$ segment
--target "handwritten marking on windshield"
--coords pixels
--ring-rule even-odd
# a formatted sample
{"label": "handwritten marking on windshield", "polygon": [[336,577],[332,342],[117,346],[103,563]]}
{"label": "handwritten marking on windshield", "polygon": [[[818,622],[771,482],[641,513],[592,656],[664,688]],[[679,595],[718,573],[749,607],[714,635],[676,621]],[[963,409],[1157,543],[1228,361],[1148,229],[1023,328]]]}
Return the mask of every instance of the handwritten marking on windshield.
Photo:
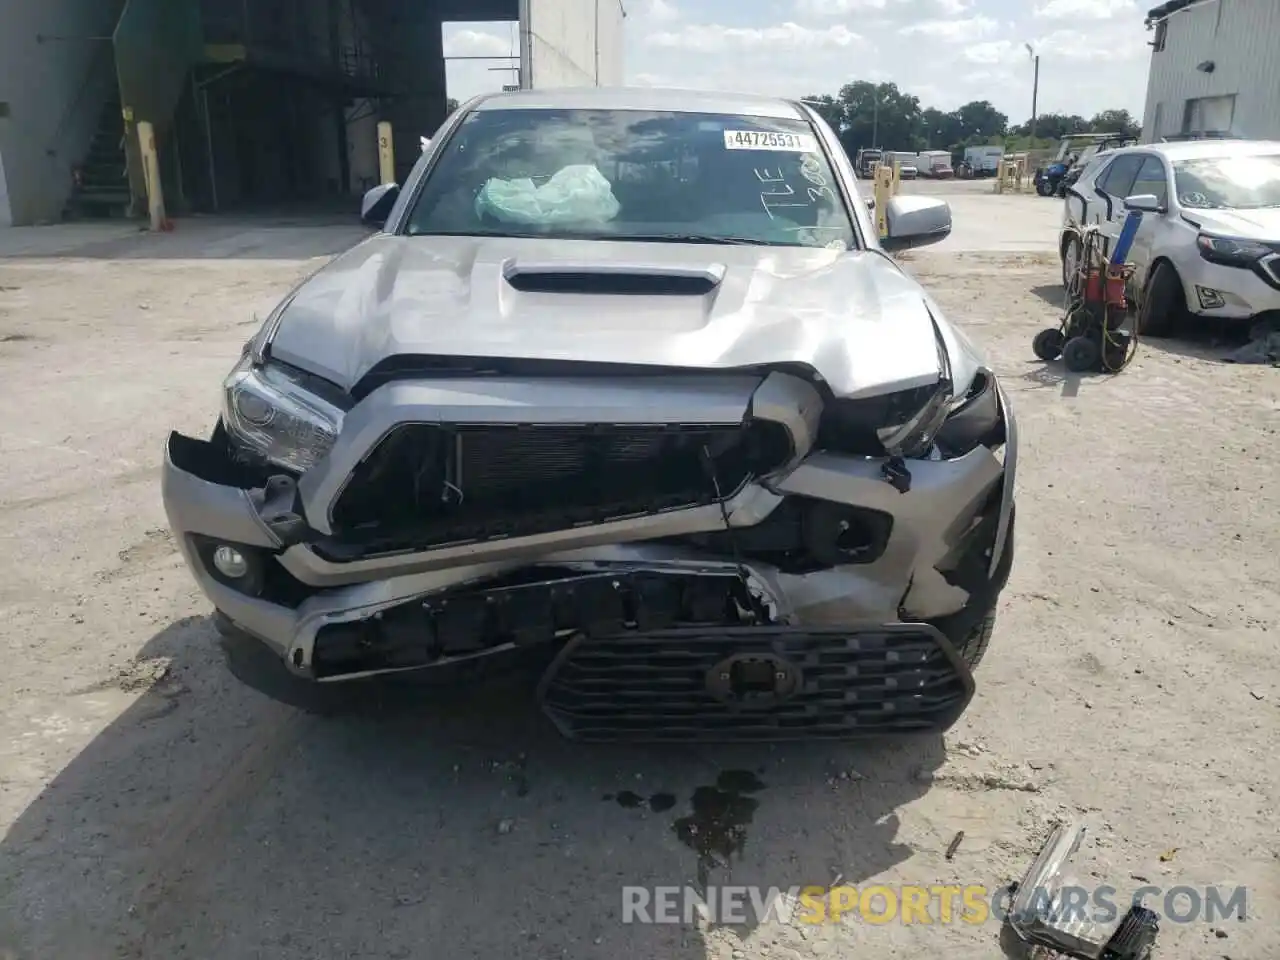
{"label": "handwritten marking on windshield", "polygon": [[766,168],[756,168],[753,172],[761,183],[784,187],[786,191],[778,190],[765,190],[760,193],[760,200],[763,208],[770,219],[774,219],[773,208],[785,208],[804,207],[810,205],[805,202],[771,202],[769,198],[774,197],[789,197],[796,196],[796,191],[787,181],[781,169],[773,170]]}
{"label": "handwritten marking on windshield", "polygon": [[808,195],[810,200],[815,203],[825,198],[833,202],[837,201],[836,195],[828,185],[816,156],[806,154],[801,158],[800,171],[802,176],[814,186],[808,188]]}

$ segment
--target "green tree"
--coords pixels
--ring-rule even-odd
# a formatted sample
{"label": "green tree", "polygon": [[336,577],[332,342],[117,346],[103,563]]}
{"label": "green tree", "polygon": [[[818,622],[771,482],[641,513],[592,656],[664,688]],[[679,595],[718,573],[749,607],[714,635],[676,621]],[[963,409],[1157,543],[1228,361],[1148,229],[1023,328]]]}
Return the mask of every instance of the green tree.
{"label": "green tree", "polygon": [[[1079,115],[1048,113],[1037,117],[1035,127],[1036,138],[1057,139],[1070,134],[1089,132],[1089,122]],[[1030,120],[1009,130],[1009,135],[1023,137],[1030,134]]]}
{"label": "green tree", "polygon": [[950,149],[964,138],[963,127],[957,112],[945,112],[933,107],[922,110],[921,135],[927,149]]}
{"label": "green tree", "polygon": [[446,105],[446,116],[450,115],[458,109],[459,105],[459,101],[454,98],[447,98]]}
{"label": "green tree", "polygon": [[961,128],[961,133],[964,138],[988,138],[1004,136],[1008,128],[1008,117],[999,111],[987,100],[968,102],[953,112]]}
{"label": "green tree", "polygon": [[1121,109],[1110,109],[1099,112],[1089,122],[1090,131],[1103,133],[1116,132],[1132,137],[1138,137],[1141,132],[1141,124],[1135,120],[1127,110]]}
{"label": "green tree", "polygon": [[842,107],[844,128],[841,133],[841,140],[851,157],[859,148],[880,147],[893,150],[917,150],[922,139],[922,114],[918,97],[901,92],[895,83],[876,84],[866,81],[855,81],[842,87],[836,99]]}
{"label": "green tree", "polygon": [[838,135],[844,126],[843,106],[835,98],[828,94],[822,95],[812,95],[802,98],[804,102],[823,118]]}

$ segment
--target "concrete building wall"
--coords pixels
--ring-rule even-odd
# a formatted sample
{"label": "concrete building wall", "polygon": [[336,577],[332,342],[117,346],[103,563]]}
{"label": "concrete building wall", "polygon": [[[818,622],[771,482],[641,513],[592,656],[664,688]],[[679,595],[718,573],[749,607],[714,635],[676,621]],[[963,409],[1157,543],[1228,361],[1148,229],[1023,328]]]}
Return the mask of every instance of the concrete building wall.
{"label": "concrete building wall", "polygon": [[116,0],[42,0],[38,2],[6,0],[0,13],[0,100],[8,105],[7,116],[0,116],[0,147],[5,187],[0,193],[0,225],[23,225],[58,218],[71,190],[71,170],[87,149],[107,98],[115,84],[110,43],[84,38],[110,36],[122,5]]}
{"label": "concrete building wall", "polygon": [[527,88],[548,88],[582,86],[611,86],[623,83],[623,21],[625,14],[620,0],[523,0],[520,6],[521,54],[522,62],[521,85]]}
{"label": "concrete building wall", "polygon": [[[1280,0],[1206,0],[1171,13],[1165,20],[1163,50],[1153,50],[1144,116],[1143,142],[1155,142],[1163,136],[1184,133],[1188,101],[1235,96],[1233,112],[1228,101],[1205,105],[1205,115],[1222,116],[1225,109],[1231,116],[1231,132],[1253,139],[1280,139]],[[1213,72],[1201,71],[1198,66],[1212,61]],[[1193,105],[1192,116],[1200,112]]]}

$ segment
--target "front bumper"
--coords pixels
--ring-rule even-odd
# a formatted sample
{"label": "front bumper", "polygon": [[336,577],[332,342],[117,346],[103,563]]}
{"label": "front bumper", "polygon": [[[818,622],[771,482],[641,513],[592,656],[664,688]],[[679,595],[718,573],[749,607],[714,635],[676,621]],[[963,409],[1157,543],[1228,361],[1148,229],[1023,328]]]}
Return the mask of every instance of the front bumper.
{"label": "front bumper", "polygon": [[[750,483],[720,508],[685,510],[497,542],[341,561],[316,548],[324,538],[307,516],[303,484],[279,476],[266,483],[239,473],[218,444],[171,434],[163,467],[163,497],[171,529],[198,584],[224,618],[266,645],[299,680],[333,682],[384,674],[419,673],[540,648],[557,661],[543,685],[548,710],[566,732],[588,738],[626,731],[629,713],[607,705],[627,702],[619,691],[605,698],[605,713],[588,677],[603,656],[646,668],[660,690],[670,661],[636,652],[658,649],[685,660],[683,676],[707,680],[695,700],[667,701],[655,728],[680,739],[705,711],[740,712],[740,706],[713,695],[711,673],[738,655],[777,657],[778,668],[806,678],[755,730],[774,736],[946,727],[965,709],[974,685],[961,650],[969,634],[993,608],[1009,573],[1018,434],[1003,394],[1004,444],[993,450],[981,445],[954,459],[910,461],[911,487],[905,493],[884,480],[884,460],[813,452],[779,478]],[[854,507],[888,519],[885,538],[866,561],[796,571],[757,552],[708,548],[702,537],[723,533],[727,521],[743,538],[796,503]],[[211,560],[218,545],[231,546],[251,562],[252,576],[230,581]],[[781,694],[751,694],[754,705]],[[754,611],[746,620],[725,610]]]}
{"label": "front bumper", "polygon": [[1186,258],[1186,262],[1176,264],[1184,287],[1185,301],[1190,312],[1201,317],[1247,321],[1264,313],[1280,311],[1280,259],[1274,263],[1270,283],[1250,269],[1210,263],[1198,255]]}

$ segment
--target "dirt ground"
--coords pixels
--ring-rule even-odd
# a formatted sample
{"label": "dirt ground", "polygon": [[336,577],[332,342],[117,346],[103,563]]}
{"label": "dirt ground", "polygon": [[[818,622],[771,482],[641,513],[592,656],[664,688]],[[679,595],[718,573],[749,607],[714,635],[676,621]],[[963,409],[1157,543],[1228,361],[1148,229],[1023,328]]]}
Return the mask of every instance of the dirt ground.
{"label": "dirt ground", "polygon": [[[157,237],[88,230],[68,256],[42,238],[9,243],[0,271],[0,753],[0,955],[8,960],[340,958],[464,957],[808,960],[822,956],[1000,958],[997,924],[786,926],[622,925],[622,886],[692,884],[698,860],[672,829],[695,791],[729,770],[752,770],[760,779],[741,857],[712,875],[715,884],[1002,884],[1022,873],[1055,817],[1087,815],[1095,839],[1077,861],[1084,878],[1128,893],[1138,886],[1248,886],[1248,922],[1163,924],[1157,957],[1271,960],[1280,954],[1280,772],[1273,754],[1280,726],[1280,486],[1280,370],[1224,364],[1208,339],[1147,344],[1123,375],[1070,377],[1031,358],[1031,336],[1056,320],[1058,267],[1050,253],[916,252],[907,264],[990,354],[1016,404],[1022,435],[1017,559],[973,706],[948,735],[870,745],[656,749],[586,748],[561,741],[523,699],[489,692],[465,708],[437,704],[324,720],[266,700],[227,674],[208,615],[168,536],[159,495],[158,457],[168,429],[206,432],[216,415],[219,382],[260,316],[292,282],[357,236],[350,228],[213,223]],[[620,806],[622,792],[673,795],[672,809]],[[983,215],[977,195],[956,216]]]}

